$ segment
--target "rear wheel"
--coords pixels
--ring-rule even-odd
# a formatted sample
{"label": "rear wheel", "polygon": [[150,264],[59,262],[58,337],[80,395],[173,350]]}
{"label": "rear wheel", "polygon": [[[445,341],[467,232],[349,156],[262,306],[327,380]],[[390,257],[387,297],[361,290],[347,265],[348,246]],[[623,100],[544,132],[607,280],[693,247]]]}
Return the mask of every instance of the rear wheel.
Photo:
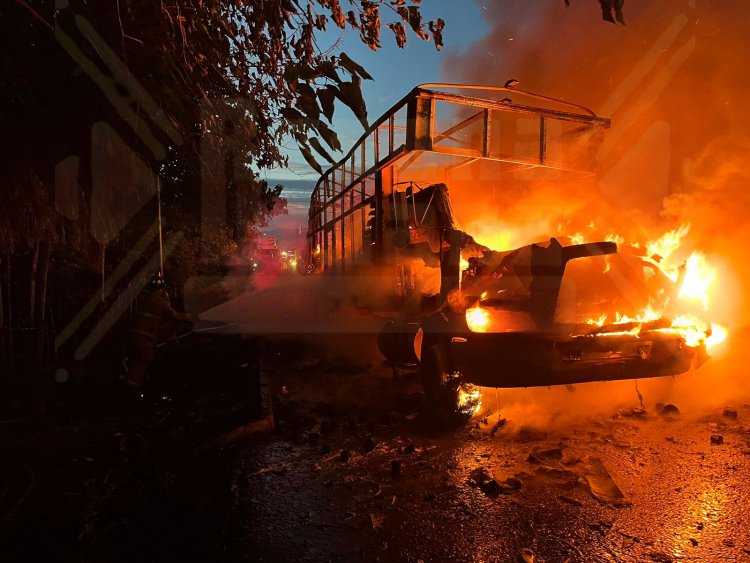
{"label": "rear wheel", "polygon": [[428,408],[435,412],[450,414],[455,414],[468,417],[476,413],[481,403],[481,398],[478,390],[475,386],[462,382],[460,373],[450,369],[447,350],[441,344],[432,344],[423,351],[420,366],[423,388]]}

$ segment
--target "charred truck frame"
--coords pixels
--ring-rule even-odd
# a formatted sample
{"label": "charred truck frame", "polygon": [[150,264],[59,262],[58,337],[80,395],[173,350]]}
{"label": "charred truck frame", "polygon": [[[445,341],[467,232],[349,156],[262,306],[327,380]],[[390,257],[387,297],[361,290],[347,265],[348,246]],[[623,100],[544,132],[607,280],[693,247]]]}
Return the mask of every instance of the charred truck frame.
{"label": "charred truck frame", "polygon": [[[346,155],[320,178],[313,192],[309,211],[307,272],[325,275],[372,276],[392,281],[392,298],[379,307],[400,319],[388,323],[378,339],[381,352],[393,363],[420,364],[426,398],[434,404],[454,408],[465,402],[466,386],[521,387],[674,375],[685,372],[696,357],[702,358],[706,350],[685,345],[683,338],[659,321],[644,325],[590,326],[580,316],[559,314],[566,268],[571,261],[598,257],[617,258],[620,272],[663,293],[670,286],[658,267],[619,249],[614,242],[564,245],[558,238],[506,252],[493,252],[457,228],[448,188],[457,177],[468,178],[481,167],[494,166],[493,170],[538,169],[594,176],[599,165],[601,142],[610,121],[581,106],[511,88],[427,84],[414,89],[373,124]],[[419,268],[438,272],[440,284],[425,288]],[[486,91],[500,100],[454,93],[445,90]],[[509,97],[530,99],[534,105],[516,103]],[[487,186],[478,181],[477,193]]]}

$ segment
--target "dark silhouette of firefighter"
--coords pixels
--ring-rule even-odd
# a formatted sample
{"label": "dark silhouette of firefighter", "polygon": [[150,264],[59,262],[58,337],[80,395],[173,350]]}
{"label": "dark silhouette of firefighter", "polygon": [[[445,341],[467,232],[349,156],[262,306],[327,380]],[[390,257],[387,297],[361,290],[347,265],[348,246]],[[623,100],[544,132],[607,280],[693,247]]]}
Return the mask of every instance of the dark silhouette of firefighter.
{"label": "dark silhouette of firefighter", "polygon": [[154,358],[157,345],[160,339],[164,321],[172,321],[192,323],[188,314],[177,311],[171,307],[170,301],[163,278],[158,274],[153,276],[149,284],[138,300],[138,309],[136,313],[130,330],[129,339],[130,356],[128,362],[128,374],[126,382],[133,386],[142,386],[147,370]]}

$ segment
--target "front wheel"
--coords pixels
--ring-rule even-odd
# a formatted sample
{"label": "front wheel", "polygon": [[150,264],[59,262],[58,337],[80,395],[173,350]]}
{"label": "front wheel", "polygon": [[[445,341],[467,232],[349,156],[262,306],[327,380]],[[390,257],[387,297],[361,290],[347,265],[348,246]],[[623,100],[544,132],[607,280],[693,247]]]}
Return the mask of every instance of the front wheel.
{"label": "front wheel", "polygon": [[443,345],[433,344],[423,351],[420,366],[422,384],[428,408],[436,412],[455,414],[468,417],[476,414],[481,406],[481,394],[476,386],[463,382],[460,373],[450,369],[447,351]]}

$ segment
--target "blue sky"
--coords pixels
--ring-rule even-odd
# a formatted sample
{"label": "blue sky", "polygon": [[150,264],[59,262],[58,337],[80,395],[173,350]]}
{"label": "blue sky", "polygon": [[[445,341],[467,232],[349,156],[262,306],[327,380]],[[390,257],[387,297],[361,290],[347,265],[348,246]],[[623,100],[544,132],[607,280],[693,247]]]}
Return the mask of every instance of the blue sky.
{"label": "blue sky", "polygon": [[[363,81],[362,88],[367,106],[369,122],[376,119],[415,86],[421,83],[440,81],[443,62],[447,55],[463,53],[487,32],[488,27],[484,19],[484,7],[472,0],[424,0],[421,10],[424,22],[441,16],[446,22],[443,50],[437,52],[433,42],[422,41],[408,30],[408,42],[402,50],[397,47],[392,31],[384,27],[381,33],[381,49],[373,52],[361,42],[357,33],[351,30],[343,31],[331,25],[328,31],[320,35],[318,40],[321,50],[333,47],[344,52],[361,65],[372,75],[374,81]],[[313,185],[319,175],[306,164],[291,141],[288,145],[289,170],[279,169],[268,171],[262,174],[270,180],[309,180]],[[334,114],[333,127],[338,133],[344,151],[348,150],[363,133],[362,126],[348,108],[338,103]],[[397,20],[396,16],[383,11],[381,17],[384,23]]]}

